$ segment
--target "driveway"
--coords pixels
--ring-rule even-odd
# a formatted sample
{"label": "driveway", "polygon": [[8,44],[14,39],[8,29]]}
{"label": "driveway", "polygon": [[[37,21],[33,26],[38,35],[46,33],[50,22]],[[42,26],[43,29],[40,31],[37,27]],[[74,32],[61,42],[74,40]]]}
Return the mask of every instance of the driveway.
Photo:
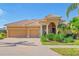
{"label": "driveway", "polygon": [[0,55],[3,56],[1,55],[5,56],[3,55],[8,56],[59,56],[59,54],[51,50],[46,46],[41,45],[40,40],[39,38],[5,38],[4,40],[0,40]]}

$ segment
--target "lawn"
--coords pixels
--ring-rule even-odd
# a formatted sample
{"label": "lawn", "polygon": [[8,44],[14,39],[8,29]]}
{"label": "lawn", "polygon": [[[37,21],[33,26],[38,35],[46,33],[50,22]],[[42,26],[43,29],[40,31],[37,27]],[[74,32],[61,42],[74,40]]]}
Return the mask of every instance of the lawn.
{"label": "lawn", "polygon": [[51,48],[52,50],[64,56],[79,56],[79,48]]}
{"label": "lawn", "polygon": [[45,45],[79,45],[79,40],[75,40],[74,42],[70,43],[58,42],[57,41],[45,42],[42,41],[42,44]]}

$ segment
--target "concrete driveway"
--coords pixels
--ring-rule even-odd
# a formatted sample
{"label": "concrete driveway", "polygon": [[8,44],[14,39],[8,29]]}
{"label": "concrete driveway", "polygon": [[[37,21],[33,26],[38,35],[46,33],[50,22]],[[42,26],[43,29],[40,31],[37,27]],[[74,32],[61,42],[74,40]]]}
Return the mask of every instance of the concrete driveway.
{"label": "concrete driveway", "polygon": [[59,54],[49,49],[48,47],[41,45],[40,40],[39,38],[5,38],[4,40],[0,40],[0,56],[58,56]]}

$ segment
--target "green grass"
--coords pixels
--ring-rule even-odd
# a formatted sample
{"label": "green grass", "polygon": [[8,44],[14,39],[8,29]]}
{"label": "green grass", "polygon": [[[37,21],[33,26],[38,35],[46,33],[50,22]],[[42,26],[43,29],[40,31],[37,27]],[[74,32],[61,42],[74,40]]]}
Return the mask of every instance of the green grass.
{"label": "green grass", "polygon": [[43,45],[79,45],[79,40],[75,40],[74,42],[70,43],[66,43],[54,41],[48,42],[42,42]]}
{"label": "green grass", "polygon": [[67,56],[79,56],[79,48],[51,48],[52,50],[62,55]]}

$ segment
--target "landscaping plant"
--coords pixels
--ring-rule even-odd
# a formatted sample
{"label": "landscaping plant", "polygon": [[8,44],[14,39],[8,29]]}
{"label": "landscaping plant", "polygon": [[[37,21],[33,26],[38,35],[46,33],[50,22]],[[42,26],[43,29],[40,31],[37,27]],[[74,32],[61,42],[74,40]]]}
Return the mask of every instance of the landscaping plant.
{"label": "landscaping plant", "polygon": [[69,43],[74,42],[74,41],[73,37],[69,36],[71,37],[65,37],[64,40],[65,43]]}
{"label": "landscaping plant", "polygon": [[56,35],[52,33],[50,33],[47,35],[47,39],[52,41],[53,40],[55,39],[53,37]]}
{"label": "landscaping plant", "polygon": [[63,34],[58,34],[58,36],[59,36],[57,40],[60,42],[63,42],[65,35]]}
{"label": "landscaping plant", "polygon": [[60,38],[59,34],[54,34],[53,40],[55,41],[59,41],[60,39]]}
{"label": "landscaping plant", "polygon": [[0,33],[0,39],[4,39],[6,37],[5,33]]}
{"label": "landscaping plant", "polygon": [[42,35],[41,38],[42,43],[43,42],[47,42],[47,38],[46,35]]}

